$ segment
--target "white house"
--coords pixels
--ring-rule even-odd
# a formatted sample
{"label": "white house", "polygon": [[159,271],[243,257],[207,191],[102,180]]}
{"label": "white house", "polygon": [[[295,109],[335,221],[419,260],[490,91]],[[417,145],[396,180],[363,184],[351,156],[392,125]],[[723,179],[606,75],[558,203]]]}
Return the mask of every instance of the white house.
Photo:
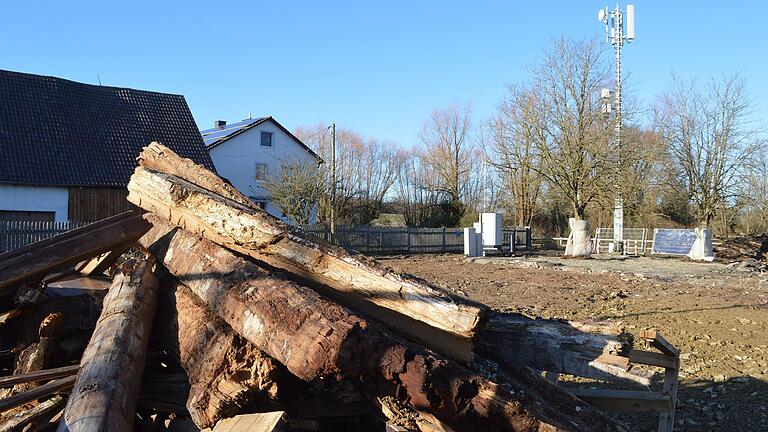
{"label": "white house", "polygon": [[268,175],[278,173],[283,162],[311,162],[320,165],[324,161],[311,149],[278,122],[272,116],[253,119],[248,119],[228,125],[224,120],[216,120],[213,128],[201,131],[205,143],[219,175],[227,179],[240,191],[262,207],[269,213],[290,223],[283,213],[272,201],[269,193],[262,185]]}

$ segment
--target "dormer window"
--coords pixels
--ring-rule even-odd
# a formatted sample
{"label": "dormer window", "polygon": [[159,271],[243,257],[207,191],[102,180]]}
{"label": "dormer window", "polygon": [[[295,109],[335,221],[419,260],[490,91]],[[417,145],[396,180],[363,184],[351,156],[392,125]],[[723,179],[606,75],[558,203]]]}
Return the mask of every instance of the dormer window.
{"label": "dormer window", "polygon": [[267,132],[261,131],[261,136],[260,145],[266,147],[272,147],[272,143],[273,133],[271,132]]}

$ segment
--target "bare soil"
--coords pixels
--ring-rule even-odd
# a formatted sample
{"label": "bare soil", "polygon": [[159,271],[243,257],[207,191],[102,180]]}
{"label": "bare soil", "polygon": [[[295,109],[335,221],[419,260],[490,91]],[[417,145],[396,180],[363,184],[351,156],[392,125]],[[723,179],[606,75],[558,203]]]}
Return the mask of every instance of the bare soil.
{"label": "bare soil", "polygon": [[[484,303],[498,310],[520,312],[534,316],[580,320],[601,320],[623,323],[631,333],[650,328],[657,329],[682,351],[676,431],[749,431],[768,430],[768,278],[765,263],[748,258],[731,263],[697,263],[678,258],[645,257],[621,259],[602,258],[579,260],[540,255],[526,257],[469,259],[455,255],[422,255],[381,258],[382,262],[394,268],[440,284],[458,294]],[[621,414],[616,417],[627,424],[630,430],[653,431],[657,429],[657,416],[648,414]]]}

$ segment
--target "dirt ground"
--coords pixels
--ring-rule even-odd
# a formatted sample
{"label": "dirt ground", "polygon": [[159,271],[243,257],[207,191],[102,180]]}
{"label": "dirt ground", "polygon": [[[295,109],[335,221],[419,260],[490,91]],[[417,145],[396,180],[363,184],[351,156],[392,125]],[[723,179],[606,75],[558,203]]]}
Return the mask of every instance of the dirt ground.
{"label": "dirt ground", "polygon": [[[607,257],[585,260],[563,259],[556,256],[534,255],[526,257],[468,259],[458,255],[423,255],[382,258],[382,262],[394,268],[440,284],[458,294],[484,303],[496,309],[552,318],[622,322],[631,333],[648,328],[656,328],[682,351],[676,431],[751,431],[768,430],[768,274],[765,264],[754,260],[730,263],[695,263],[679,258],[642,257],[621,259]],[[647,414],[617,415],[633,431],[656,431],[658,417]]]}

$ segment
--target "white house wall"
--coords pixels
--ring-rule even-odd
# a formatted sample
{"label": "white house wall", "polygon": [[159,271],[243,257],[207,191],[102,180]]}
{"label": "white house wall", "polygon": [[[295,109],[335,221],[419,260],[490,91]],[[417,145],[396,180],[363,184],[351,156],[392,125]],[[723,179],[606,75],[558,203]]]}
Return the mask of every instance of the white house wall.
{"label": "white house wall", "polygon": [[68,187],[35,186],[4,184],[0,184],[0,210],[13,211],[36,211],[55,212],[55,222],[62,222],[67,221],[68,217]]}
{"label": "white house wall", "polygon": [[[272,121],[266,121],[212,148],[209,152],[219,175],[227,179],[240,191],[246,195],[257,200],[266,200],[266,210],[271,214],[277,217],[284,218],[283,214],[272,202],[268,192],[262,185],[262,181],[255,180],[255,167],[257,163],[267,164],[267,175],[273,175],[278,174],[283,161],[295,161],[299,160],[317,163],[317,159]],[[264,147],[260,145],[261,131],[272,132],[272,147]]]}

